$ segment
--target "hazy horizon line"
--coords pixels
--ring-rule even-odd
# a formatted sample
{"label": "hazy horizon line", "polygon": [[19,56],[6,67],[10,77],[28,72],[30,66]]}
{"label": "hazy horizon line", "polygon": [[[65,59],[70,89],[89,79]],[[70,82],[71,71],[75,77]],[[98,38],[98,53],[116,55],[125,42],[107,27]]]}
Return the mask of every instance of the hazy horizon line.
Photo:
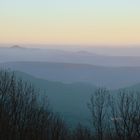
{"label": "hazy horizon line", "polygon": [[7,46],[5,47],[10,47],[16,45],[23,47],[25,47],[22,45],[31,45],[31,47],[34,46],[39,46],[39,45],[43,47],[43,46],[46,47],[44,46],[48,47],[51,46],[49,47],[53,46],[51,47],[55,46],[62,47],[67,46],[67,47],[71,46],[80,47],[99,47],[103,48],[101,47],[114,48],[119,48],[121,47],[126,48],[124,47],[129,48],[136,47],[140,47],[140,44],[133,44],[135,43],[129,44],[101,44],[103,43],[95,44],[82,44],[78,43],[80,44],[73,43],[69,44],[70,43],[65,44],[67,43],[19,43],[21,42],[17,43],[16,42],[14,43],[1,43],[0,42],[0,47],[4,47],[2,46],[1,45]]}

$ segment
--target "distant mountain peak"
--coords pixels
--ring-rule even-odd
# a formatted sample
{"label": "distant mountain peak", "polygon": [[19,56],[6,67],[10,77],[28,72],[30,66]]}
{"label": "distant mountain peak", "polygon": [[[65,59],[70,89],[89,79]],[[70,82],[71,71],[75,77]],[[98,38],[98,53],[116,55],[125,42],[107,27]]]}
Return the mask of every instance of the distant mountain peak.
{"label": "distant mountain peak", "polygon": [[14,49],[23,49],[25,48],[18,45],[13,45],[13,46],[9,48]]}
{"label": "distant mountain peak", "polygon": [[97,55],[97,54],[86,51],[77,51],[78,54],[87,55]]}

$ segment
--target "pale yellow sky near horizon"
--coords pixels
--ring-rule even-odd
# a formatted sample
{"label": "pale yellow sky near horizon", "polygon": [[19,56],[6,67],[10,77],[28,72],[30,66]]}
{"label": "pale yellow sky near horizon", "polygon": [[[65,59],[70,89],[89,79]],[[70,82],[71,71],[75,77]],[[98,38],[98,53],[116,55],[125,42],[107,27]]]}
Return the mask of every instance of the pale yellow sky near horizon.
{"label": "pale yellow sky near horizon", "polygon": [[0,43],[23,43],[60,44],[116,44],[140,44],[140,1],[138,0],[102,0],[70,0],[33,0],[13,0],[15,1],[8,0],[0,1]]}

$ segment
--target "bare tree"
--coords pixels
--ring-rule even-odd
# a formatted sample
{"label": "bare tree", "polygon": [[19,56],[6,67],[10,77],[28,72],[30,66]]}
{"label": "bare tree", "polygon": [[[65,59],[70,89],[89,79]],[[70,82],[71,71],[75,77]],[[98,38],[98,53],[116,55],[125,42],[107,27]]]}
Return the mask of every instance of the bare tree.
{"label": "bare tree", "polygon": [[90,130],[85,127],[84,127],[80,124],[79,123],[76,129],[75,128],[73,139],[76,140],[92,140],[93,138],[91,134]]}
{"label": "bare tree", "polygon": [[43,103],[42,103],[38,100],[39,96],[34,87],[29,83],[27,83],[17,78],[14,73],[13,73],[6,71],[0,71],[0,139],[9,140],[61,140],[66,139],[67,134],[67,128],[65,124],[59,116],[54,114],[52,111],[50,111],[47,98],[45,99]]}
{"label": "bare tree", "polygon": [[127,140],[131,140],[138,139],[138,131],[140,130],[136,129],[140,126],[139,122],[140,114],[140,105],[139,100],[137,94],[133,93],[130,93],[126,91],[121,91],[116,99],[116,96],[115,99],[112,101],[111,106],[112,121],[114,125],[115,132],[114,135],[117,135],[118,139]]}
{"label": "bare tree", "polygon": [[97,139],[99,140],[103,140],[104,136],[105,132],[106,134],[107,123],[106,125],[107,114],[108,98],[109,94],[107,93],[109,93],[106,89],[102,88],[100,88],[96,90],[92,96],[90,100],[90,104],[89,102],[88,107],[91,113],[92,117],[92,122],[94,130],[92,131],[95,131],[95,135],[97,135]]}

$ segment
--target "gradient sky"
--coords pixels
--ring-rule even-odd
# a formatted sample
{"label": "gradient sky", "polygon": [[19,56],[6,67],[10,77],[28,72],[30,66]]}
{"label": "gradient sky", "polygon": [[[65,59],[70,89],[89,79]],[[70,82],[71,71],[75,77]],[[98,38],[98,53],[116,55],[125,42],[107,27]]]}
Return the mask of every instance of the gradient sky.
{"label": "gradient sky", "polygon": [[140,0],[0,0],[0,43],[31,43],[68,44],[140,44]]}

